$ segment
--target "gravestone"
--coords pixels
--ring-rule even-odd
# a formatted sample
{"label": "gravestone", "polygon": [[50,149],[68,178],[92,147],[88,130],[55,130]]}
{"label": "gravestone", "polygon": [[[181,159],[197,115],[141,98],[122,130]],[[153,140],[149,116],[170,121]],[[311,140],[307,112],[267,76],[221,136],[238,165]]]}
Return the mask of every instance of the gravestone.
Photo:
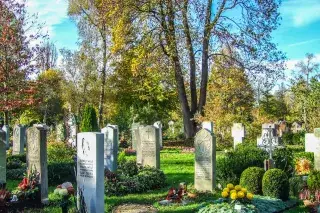
{"label": "gravestone", "polygon": [[76,147],[77,145],[77,129],[76,118],[74,114],[70,112],[70,113],[67,124],[68,124],[68,142],[72,147]]}
{"label": "gravestone", "polygon": [[141,153],[142,160],[141,161],[142,166],[149,166],[154,167],[158,169],[160,168],[160,157],[159,134],[159,130],[153,126],[147,126],[139,128],[139,129]]}
{"label": "gravestone", "polygon": [[206,122],[202,122],[202,127],[203,129],[207,129],[209,132],[213,133],[214,131],[214,123],[210,121],[204,121]]}
{"label": "gravestone", "polygon": [[57,123],[56,130],[56,140],[59,142],[64,142],[66,138],[65,139],[66,135],[65,132],[66,134],[65,125],[63,123],[59,123],[58,125]]}
{"label": "gravestone", "polygon": [[104,135],[104,167],[110,171],[115,172],[117,169],[117,163],[118,149],[119,139],[118,126],[116,125],[107,125],[106,127],[101,130],[101,131]]}
{"label": "gravestone", "polygon": [[320,170],[320,128],[316,128],[315,130],[314,128],[314,133],[306,133],[305,136],[305,152],[313,152],[314,154],[314,169],[316,170]]}
{"label": "gravestone", "polygon": [[245,136],[245,128],[242,123],[234,123],[232,129],[232,136],[234,139],[234,149],[235,149],[237,145],[242,143]]}
{"label": "gravestone", "polygon": [[8,149],[10,146],[10,129],[8,125],[4,125],[2,128],[3,131],[6,132],[6,140],[5,138],[6,144],[6,148]]}
{"label": "gravestone", "polygon": [[173,122],[172,120],[168,122],[169,127],[172,133],[173,135],[175,131],[174,124],[174,120]]}
{"label": "gravestone", "polygon": [[77,148],[77,174],[78,200],[77,204],[79,209],[83,208],[82,197],[83,199],[88,213],[100,213],[104,212],[104,134],[100,133],[92,132],[86,132],[82,133],[78,133],[77,138],[78,143]]}
{"label": "gravestone", "polygon": [[26,136],[26,127],[21,125],[17,125],[14,127],[13,134],[13,150],[12,155],[17,155],[22,154],[24,153],[24,149]]}
{"label": "gravestone", "polygon": [[[273,123],[267,124],[267,123],[262,125],[262,136],[257,138],[257,147],[262,148],[260,149],[266,150],[269,154],[273,152],[274,149],[281,146],[280,139],[277,135],[277,131],[278,125],[276,124],[271,124]],[[271,132],[269,132],[269,129],[271,129]]]}
{"label": "gravestone", "polygon": [[6,132],[0,129],[0,184],[2,183],[6,183]]}
{"label": "gravestone", "polygon": [[162,131],[162,125],[161,121],[158,121],[154,123],[154,128],[155,126],[158,130],[159,128],[159,138],[160,145],[161,149],[163,146]]}
{"label": "gravestone", "polygon": [[28,128],[27,133],[27,166],[28,174],[31,172],[36,172],[40,174],[40,179],[39,181],[40,185],[41,203],[48,203],[48,183],[47,160],[47,135],[48,127],[44,125],[35,125],[32,127]]}
{"label": "gravestone", "polygon": [[136,140],[136,160],[137,164],[142,164],[142,159],[141,144],[140,132],[139,128],[144,127],[142,126],[141,126],[136,129],[134,131],[135,136]]}
{"label": "gravestone", "polygon": [[131,137],[132,141],[132,149],[136,150],[137,148],[137,141],[135,133],[135,130],[139,128],[140,124],[141,123],[132,123],[131,129],[131,133],[132,139]]}
{"label": "gravestone", "polygon": [[207,130],[203,128],[196,135],[194,144],[195,146],[195,174],[194,178],[195,188],[200,191],[213,191],[215,187],[216,181],[216,142],[214,134]]}

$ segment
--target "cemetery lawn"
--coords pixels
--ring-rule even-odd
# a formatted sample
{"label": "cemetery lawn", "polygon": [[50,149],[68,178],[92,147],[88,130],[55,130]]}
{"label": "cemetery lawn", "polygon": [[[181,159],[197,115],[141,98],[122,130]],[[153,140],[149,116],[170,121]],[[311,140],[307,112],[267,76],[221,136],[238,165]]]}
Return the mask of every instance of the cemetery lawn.
{"label": "cemetery lawn", "polygon": [[[166,187],[160,189],[138,194],[130,194],[123,196],[115,196],[109,197],[105,196],[105,212],[110,212],[116,206],[127,203],[152,205],[158,209],[158,212],[163,213],[175,212],[180,213],[187,213],[196,212],[200,207],[204,206],[208,203],[213,201],[220,197],[220,194],[202,194],[186,206],[182,206],[181,204],[175,204],[168,206],[160,206],[157,202],[166,198],[166,196],[170,187],[178,187],[180,182],[187,182],[188,184],[192,184],[194,179],[194,153],[181,153],[181,150],[177,149],[166,149],[161,151],[161,170],[163,170],[166,175]],[[31,210],[27,212],[60,213],[61,209],[56,205],[54,206],[50,206],[41,211],[37,210]],[[289,213],[302,212],[306,212],[304,206],[301,205],[287,212]],[[8,181],[7,185],[9,189],[14,189],[19,183],[19,181]],[[50,186],[49,182],[49,196],[52,200],[54,190],[56,186]],[[217,152],[217,158],[223,156],[223,152]],[[128,156],[127,159],[135,159],[135,156]]]}

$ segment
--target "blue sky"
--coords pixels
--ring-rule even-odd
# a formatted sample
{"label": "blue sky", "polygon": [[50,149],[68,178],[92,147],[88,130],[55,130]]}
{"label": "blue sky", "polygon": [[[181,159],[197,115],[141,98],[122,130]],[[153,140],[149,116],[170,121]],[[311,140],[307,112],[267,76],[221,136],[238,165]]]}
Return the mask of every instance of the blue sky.
{"label": "blue sky", "polygon": [[[314,53],[317,57],[317,61],[320,61],[320,0],[284,0],[281,6],[280,10],[282,18],[281,25],[273,34],[274,42],[278,44],[279,49],[285,52],[288,58],[287,66],[289,70],[293,68],[295,63],[304,58],[306,53]],[[56,45],[58,49],[65,47],[72,49],[76,49],[77,47],[76,43],[78,38],[76,24],[67,17],[67,0],[27,0],[28,10],[31,13],[38,13],[39,19],[40,20],[47,23],[45,29],[47,31],[51,39]]]}

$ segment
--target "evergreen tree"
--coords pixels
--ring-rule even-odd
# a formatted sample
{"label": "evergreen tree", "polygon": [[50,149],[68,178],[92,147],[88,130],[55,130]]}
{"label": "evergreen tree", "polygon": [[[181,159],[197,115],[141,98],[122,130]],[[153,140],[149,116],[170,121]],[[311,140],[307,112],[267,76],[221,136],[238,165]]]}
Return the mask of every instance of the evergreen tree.
{"label": "evergreen tree", "polygon": [[89,104],[88,103],[85,107],[83,112],[82,119],[80,127],[81,132],[94,132],[99,131],[97,120],[97,117],[96,112],[93,106]]}

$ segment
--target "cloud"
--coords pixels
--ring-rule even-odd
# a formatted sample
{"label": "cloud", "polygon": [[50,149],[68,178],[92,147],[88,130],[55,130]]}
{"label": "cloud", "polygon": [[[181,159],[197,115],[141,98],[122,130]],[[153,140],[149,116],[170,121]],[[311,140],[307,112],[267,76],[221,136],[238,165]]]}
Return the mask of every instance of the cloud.
{"label": "cloud", "polygon": [[297,0],[289,0],[284,2],[280,10],[281,14],[284,19],[288,18],[292,24],[296,27],[306,26],[307,25],[315,22],[320,20],[320,1],[318,0],[303,0],[305,1]]}
{"label": "cloud", "polygon": [[311,43],[318,41],[320,41],[320,39],[311,39],[313,40],[309,40],[295,43],[287,45],[290,47],[300,46],[303,45]]}
{"label": "cloud", "polygon": [[27,0],[26,4],[28,13],[33,14],[37,14],[38,16],[38,21],[42,23],[43,21],[44,23],[44,31],[48,33],[51,39],[55,36],[54,25],[62,24],[61,23],[66,19],[68,19],[67,13],[67,9],[68,5],[67,1],[59,0]]}
{"label": "cloud", "polygon": [[[286,63],[286,65],[287,71],[291,71],[295,69],[295,65],[299,62],[301,61],[305,61],[305,63],[307,59],[306,58],[302,58],[300,59],[296,59],[288,60]],[[316,63],[320,63],[320,53],[316,54],[315,55],[315,59],[313,61]]]}

